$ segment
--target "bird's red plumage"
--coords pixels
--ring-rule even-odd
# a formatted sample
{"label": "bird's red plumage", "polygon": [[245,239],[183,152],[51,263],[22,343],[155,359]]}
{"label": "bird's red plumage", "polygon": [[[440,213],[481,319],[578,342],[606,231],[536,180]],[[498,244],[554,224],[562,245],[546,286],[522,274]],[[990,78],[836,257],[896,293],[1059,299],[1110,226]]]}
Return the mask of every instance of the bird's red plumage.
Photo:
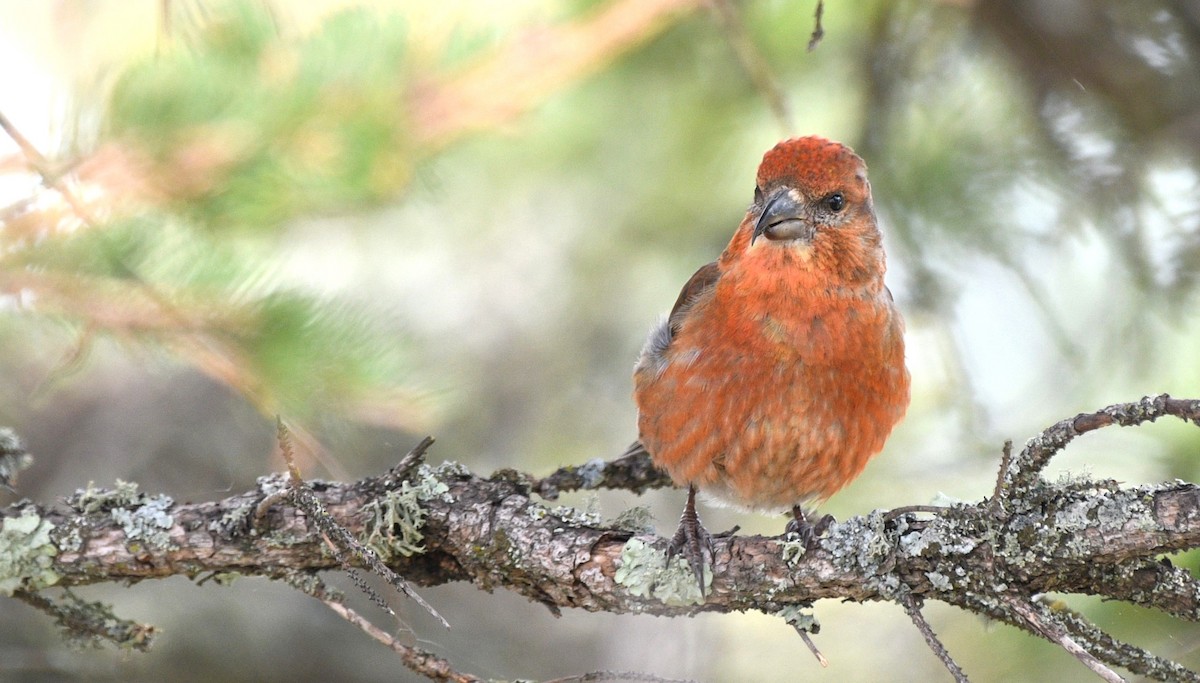
{"label": "bird's red plumage", "polygon": [[[718,498],[746,508],[776,510],[827,498],[858,475],[877,452],[905,411],[909,400],[909,376],[904,363],[903,322],[883,281],[885,262],[863,161],[847,147],[818,137],[785,140],[766,154],[758,172],[759,196],[715,265],[701,270],[685,289],[666,327],[653,334],[634,373],[640,440],[653,459],[680,485],[694,485]],[[771,198],[783,196],[796,207],[796,220],[812,222],[812,239],[774,240],[754,236],[755,226]],[[846,209],[834,210],[833,194],[842,196]]]}

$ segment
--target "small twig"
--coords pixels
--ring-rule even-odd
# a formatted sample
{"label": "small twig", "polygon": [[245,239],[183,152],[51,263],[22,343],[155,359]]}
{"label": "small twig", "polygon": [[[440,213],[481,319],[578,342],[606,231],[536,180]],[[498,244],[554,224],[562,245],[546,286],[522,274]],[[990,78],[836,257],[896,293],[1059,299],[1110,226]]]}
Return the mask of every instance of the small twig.
{"label": "small twig", "polygon": [[748,32],[732,0],[712,0],[711,4],[718,22],[743,69],[766,102],[776,120],[785,134],[794,133],[795,127],[785,96],[769,64],[758,49]]}
{"label": "small twig", "polygon": [[13,597],[53,617],[58,625],[71,637],[83,640],[106,640],[123,649],[133,649],[144,652],[149,650],[156,634],[155,626],[119,618],[114,615],[110,607],[98,602],[87,602],[77,597],[70,591],[66,592],[62,601],[56,602],[40,594],[24,590],[13,591]]}
{"label": "small twig", "polygon": [[909,593],[902,598],[901,603],[910,618],[921,633],[929,647],[938,658],[945,666],[957,683],[967,683],[969,680],[965,673],[952,657],[921,612],[922,601]]}
{"label": "small twig", "polygon": [[574,83],[635,47],[648,41],[697,8],[702,0],[617,0],[599,5],[597,10],[576,20],[519,34],[484,55],[474,65],[448,79],[421,83],[410,114],[415,143],[430,151],[442,148],[466,134],[502,126],[567,85]]}
{"label": "small twig", "polygon": [[427,435],[416,445],[392,468],[391,473],[395,475],[402,476],[408,472],[413,467],[420,463],[428,449],[432,446],[435,441],[433,437]]}
{"label": "small twig", "polygon": [[30,167],[41,177],[44,185],[58,192],[82,221],[93,228],[97,222],[92,213],[61,180],[61,176],[50,168],[50,162],[12,123],[4,114],[0,111],[0,128],[17,144]]}
{"label": "small twig", "polygon": [[434,681],[446,681],[454,683],[484,683],[485,679],[456,671],[448,660],[422,649],[403,644],[394,637],[376,626],[354,610],[338,601],[320,594],[312,595],[343,619],[357,627],[372,638],[399,654],[403,663],[411,670]]}
{"label": "small twig", "polygon": [[1118,640],[1073,613],[1055,612],[1056,616],[1070,634],[1083,643],[1099,658],[1108,663],[1121,666],[1137,674],[1162,681],[1196,683],[1200,680],[1200,674],[1184,667],[1175,662],[1159,657],[1139,647]]}
{"label": "small twig", "polygon": [[1004,598],[1004,603],[1032,630],[1048,640],[1057,644],[1108,683],[1122,683],[1126,680],[1119,675],[1094,655],[1083,647],[1066,631],[1065,627],[1043,608],[1022,599],[1009,595]]}
{"label": "small twig", "polygon": [[419,605],[449,630],[450,625],[439,613],[418,594],[411,584],[384,563],[374,550],[362,544],[329,514],[320,500],[312,490],[303,480],[294,461],[294,455],[288,430],[281,419],[277,417],[277,428],[279,445],[288,470],[293,500],[297,507],[305,511],[318,529],[324,536],[336,560],[341,564],[355,584],[377,604],[389,613],[394,614],[391,609],[358,574],[341,549],[347,550],[371,571],[381,577]]}
{"label": "small twig", "polygon": [[945,512],[947,508],[942,506],[926,505],[909,505],[895,508],[884,514],[884,520],[890,522],[901,516],[906,514],[920,512],[929,513],[937,515]]}
{"label": "small twig", "polygon": [[290,488],[264,496],[262,500],[256,505],[251,528],[256,529],[260,529],[271,507],[291,497],[293,494]]}
{"label": "small twig", "polygon": [[814,656],[822,668],[827,668],[829,665],[827,658],[823,655],[812,640],[808,632],[796,624],[792,624],[794,628],[810,651]]}
{"label": "small twig", "polygon": [[289,481],[295,487],[299,487],[303,485],[303,479],[295,463],[295,456],[290,431],[287,426],[283,423],[281,416],[276,415],[277,429],[277,440],[281,453],[289,474]]}
{"label": "small twig", "polygon": [[48,182],[51,175],[47,160],[40,152],[12,123],[4,114],[0,111],[0,127],[19,147],[28,164]]}
{"label": "small twig", "polygon": [[822,40],[825,34],[822,23],[824,8],[824,4],[823,0],[818,0],[815,11],[814,28],[807,46],[807,51],[811,52],[814,51]]}
{"label": "small twig", "polygon": [[555,500],[561,492],[580,490],[609,489],[627,490],[639,494],[650,489],[672,487],[673,483],[665,472],[657,468],[644,450],[632,450],[611,461],[595,459],[578,466],[565,466],[531,484],[531,490],[547,500]]}
{"label": "small twig", "polygon": [[1174,566],[1168,559],[1141,558],[1119,563],[1097,563],[1091,566],[1089,585],[1097,595],[1157,610],[1185,620],[1200,621],[1200,583],[1187,568]]}
{"label": "small twig", "polygon": [[994,518],[998,518],[1002,516],[1004,512],[1004,507],[1002,495],[1012,461],[1013,449],[1013,443],[1011,439],[1005,441],[1002,451],[1002,458],[994,489],[993,495],[988,504],[988,508],[990,515]]}
{"label": "small twig", "polygon": [[431,436],[426,436],[415,445],[408,453],[381,478],[385,483],[398,482],[404,480],[412,469],[421,463],[424,459],[425,454],[436,440]]}
{"label": "small twig", "polygon": [[1006,477],[1005,499],[1020,499],[1032,487],[1051,458],[1078,436],[1109,425],[1131,426],[1153,421],[1168,414],[1200,425],[1200,400],[1172,399],[1167,393],[1152,397],[1146,397],[1135,403],[1123,403],[1111,405],[1093,413],[1084,413],[1056,423],[1029,441],[1023,450],[1013,460]]}
{"label": "small twig", "polygon": [[620,680],[629,681],[640,681],[648,683],[694,683],[689,679],[678,679],[662,677],[651,674],[636,672],[606,671],[598,671],[547,680],[542,683],[590,683],[596,681]]}

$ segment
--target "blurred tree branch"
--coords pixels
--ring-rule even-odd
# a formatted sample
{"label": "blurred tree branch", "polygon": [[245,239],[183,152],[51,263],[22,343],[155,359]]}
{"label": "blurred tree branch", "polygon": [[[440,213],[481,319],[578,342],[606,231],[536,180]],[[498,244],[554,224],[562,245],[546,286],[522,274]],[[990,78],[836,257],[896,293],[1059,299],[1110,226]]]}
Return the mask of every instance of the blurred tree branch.
{"label": "blurred tree branch", "polygon": [[[356,420],[404,429],[422,429],[432,411],[413,378],[402,337],[366,317],[360,310],[272,286],[262,275],[272,246],[227,239],[237,231],[264,231],[313,212],[344,212],[392,199],[408,187],[413,167],[465,136],[501,126],[651,38],[703,3],[698,0],[620,0],[556,24],[521,30],[494,48],[480,50],[463,68],[420,63],[405,25],[365,12],[342,12],[308,35],[283,35],[267,6],[234,2],[195,25],[177,28],[187,40],[125,70],[112,89],[99,142],[80,159],[48,159],[0,112],[0,128],[21,150],[0,167],[15,175],[37,174],[42,186],[33,196],[0,210],[0,297],[12,299],[19,310],[78,323],[78,341],[61,370],[83,356],[101,334],[169,349],[175,357],[240,393],[265,415],[286,413],[303,419],[334,404]],[[335,354],[343,368],[321,374]]]}
{"label": "blurred tree branch", "polygon": [[[451,462],[434,468],[410,458],[386,474],[350,483],[308,482],[309,491],[330,516],[409,581],[424,586],[467,580],[485,590],[505,587],[558,612],[564,608],[671,616],[752,610],[796,620],[796,613],[820,599],[894,602],[919,615],[919,601],[939,600],[996,619],[1059,643],[1094,667],[1118,666],[1157,680],[1200,680],[1196,673],[1112,638],[1079,617],[1044,601],[1047,593],[1077,593],[1121,600],[1193,621],[1200,620],[1200,582],[1161,556],[1200,546],[1200,486],[1179,481],[1123,488],[1115,482],[1074,479],[1052,483],[1039,478],[1041,468],[1076,436],[1112,424],[1135,425],[1169,415],[1200,424],[1200,400],[1177,400],[1163,395],[1064,420],[1032,439],[1021,453],[1006,458],[995,496],[973,504],[878,511],[835,524],[808,553],[794,538],[751,536],[722,537],[717,541],[712,591],[703,603],[684,569],[664,566],[664,539],[637,528],[616,526],[570,508],[549,508],[531,497],[540,480],[506,469],[484,479]],[[260,576],[293,582],[340,566],[311,515],[283,502],[259,508],[289,486],[286,474],[260,478],[257,490],[206,504],[175,504],[168,496],[149,496],[122,482],[116,490],[82,489],[59,507],[22,502],[5,509],[0,586],[27,596],[48,588],[182,576]],[[588,487],[619,486],[636,490],[665,483],[652,468],[624,464],[587,479]]]}
{"label": "blurred tree branch", "polygon": [[706,0],[618,0],[605,5],[585,18],[557,26],[524,32],[498,47],[461,72],[418,83],[413,100],[415,132],[425,146],[442,147],[464,135],[503,126],[531,109],[553,93],[597,71],[620,55],[655,36],[685,14],[706,4]]}

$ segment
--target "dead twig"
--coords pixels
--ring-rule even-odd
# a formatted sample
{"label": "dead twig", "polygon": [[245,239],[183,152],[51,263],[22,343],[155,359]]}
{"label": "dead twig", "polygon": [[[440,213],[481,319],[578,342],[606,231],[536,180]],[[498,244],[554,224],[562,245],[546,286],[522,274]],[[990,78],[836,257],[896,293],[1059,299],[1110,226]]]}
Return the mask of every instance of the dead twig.
{"label": "dead twig", "polygon": [[993,494],[988,506],[992,517],[997,518],[1001,517],[1004,513],[1004,507],[1002,495],[1004,490],[1008,472],[1011,465],[1013,453],[1013,443],[1011,439],[1005,441],[1002,451],[1002,458],[995,485]]}
{"label": "dead twig", "polygon": [[959,665],[956,663],[921,612],[922,602],[911,594],[907,594],[901,601],[903,607],[910,618],[921,633],[929,647],[938,658],[945,666],[957,683],[968,683],[969,679]]}
{"label": "dead twig", "polygon": [[423,649],[403,644],[393,636],[376,626],[357,612],[340,601],[328,595],[322,586],[308,592],[344,620],[357,627],[369,636],[399,654],[403,664],[411,670],[434,681],[444,681],[452,683],[484,683],[485,679],[456,671],[449,661]]}
{"label": "dead twig", "polygon": [[731,0],[712,0],[711,5],[718,23],[743,69],[758,92],[762,96],[785,136],[795,132],[795,124],[783,92],[769,63],[760,52],[749,33],[737,9]]}
{"label": "dead twig", "polygon": [[609,489],[627,490],[638,494],[651,489],[670,487],[674,485],[669,476],[655,466],[646,451],[638,449],[611,461],[594,459],[582,465],[565,466],[546,476],[531,483],[531,490],[547,500],[555,500],[561,492],[580,490]]}
{"label": "dead twig", "polygon": [[621,54],[657,35],[700,4],[700,0],[618,0],[581,19],[517,35],[463,72],[419,85],[413,103],[413,121],[415,137],[430,149],[441,148],[464,135],[504,125],[562,88],[599,69]]}
{"label": "dead twig", "polygon": [[826,669],[829,665],[829,661],[820,651],[812,640],[810,634],[795,623],[793,626],[805,644],[821,666]]}
{"label": "dead twig", "polygon": [[662,677],[651,674],[636,672],[604,671],[592,672],[547,680],[543,683],[589,683],[597,681],[639,681],[647,683],[694,683],[689,679],[678,679]]}
{"label": "dead twig", "polygon": [[818,0],[814,15],[814,26],[807,48],[809,52],[814,51],[822,40],[825,34],[822,23],[824,8],[824,4],[823,0]]}
{"label": "dead twig", "polygon": [[1111,425],[1131,426],[1153,421],[1168,414],[1200,425],[1200,400],[1173,399],[1167,393],[1151,397],[1146,397],[1137,402],[1114,404],[1093,413],[1082,413],[1072,418],[1060,421],[1029,441],[1024,448],[1009,464],[1000,500],[1015,500],[1024,497],[1039,478],[1042,471],[1052,458],[1077,436]]}
{"label": "dead twig", "polygon": [[1004,602],[1030,629],[1048,640],[1057,644],[1108,683],[1122,683],[1126,680],[1119,675],[1094,655],[1083,647],[1044,608],[1029,601],[1009,595],[1004,598]]}
{"label": "dead twig", "polygon": [[375,551],[362,544],[329,514],[320,499],[303,480],[296,465],[288,430],[281,419],[277,418],[278,442],[289,473],[290,490],[296,506],[304,510],[324,537],[334,556],[357,586],[374,602],[387,612],[394,615],[394,611],[362,578],[351,564],[343,551],[348,551],[371,571],[385,580],[419,605],[449,630],[450,625],[439,613],[418,594],[411,584],[384,563]]}
{"label": "dead twig", "polygon": [[102,603],[84,601],[68,590],[62,600],[56,602],[39,593],[22,590],[13,592],[13,597],[53,617],[56,623],[70,638],[86,642],[106,640],[119,647],[145,652],[149,650],[157,633],[155,626],[119,618],[114,614],[109,606]]}

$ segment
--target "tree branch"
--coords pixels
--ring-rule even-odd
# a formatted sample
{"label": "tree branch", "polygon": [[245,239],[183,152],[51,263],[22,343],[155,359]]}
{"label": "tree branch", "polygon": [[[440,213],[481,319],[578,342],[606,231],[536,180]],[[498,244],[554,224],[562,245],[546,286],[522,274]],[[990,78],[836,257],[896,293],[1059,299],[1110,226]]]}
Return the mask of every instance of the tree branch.
{"label": "tree branch", "polygon": [[953,659],[921,612],[921,603],[911,595],[903,597],[901,602],[906,612],[925,640],[929,647],[947,669],[957,683],[967,683],[969,679],[958,664]]}
{"label": "tree branch", "polygon": [[1059,621],[1044,608],[1029,600],[1013,598],[1010,594],[1005,600],[1008,607],[1026,624],[1028,629],[1059,645],[1104,680],[1110,683],[1123,683],[1124,679],[1102,662],[1094,655],[1075,641]]}
{"label": "tree branch", "polygon": [[[1197,583],[1188,573],[1156,559],[1163,554],[1200,547],[1200,487],[1178,481],[1124,488],[1102,481],[1046,482],[1036,475],[1052,455],[1078,435],[1109,424],[1138,424],[1166,414],[1195,422],[1200,403],[1160,396],[1087,414],[1054,425],[1011,459],[999,497],[946,508],[919,507],[875,512],[833,524],[810,550],[788,537],[739,536],[715,538],[714,579],[708,597],[702,603],[686,570],[664,567],[665,538],[603,525],[597,517],[569,508],[547,506],[533,497],[575,488],[617,487],[640,491],[666,482],[647,460],[634,457],[564,469],[540,480],[507,469],[485,479],[449,462],[435,468],[418,462],[426,442],[386,474],[351,483],[305,482],[305,490],[347,534],[415,586],[467,580],[486,590],[504,586],[556,611],[566,608],[673,616],[751,610],[787,617],[823,598],[892,601],[912,610],[923,601],[938,600],[1024,628],[1068,647],[1098,673],[1114,665],[1167,681],[1196,676],[1193,672],[1112,639],[1083,621],[1039,607],[1033,597],[1050,592],[1100,595],[1158,609],[1188,620],[1200,619]],[[57,508],[21,502],[5,510],[0,557],[28,556],[17,576],[0,575],[0,585],[31,593],[47,587],[227,573],[287,578],[340,567],[311,515],[284,503],[263,510],[262,501],[290,488],[286,474],[261,477],[255,490],[214,502],[178,505],[165,496],[150,496],[123,482],[113,491],[86,488]]]}

